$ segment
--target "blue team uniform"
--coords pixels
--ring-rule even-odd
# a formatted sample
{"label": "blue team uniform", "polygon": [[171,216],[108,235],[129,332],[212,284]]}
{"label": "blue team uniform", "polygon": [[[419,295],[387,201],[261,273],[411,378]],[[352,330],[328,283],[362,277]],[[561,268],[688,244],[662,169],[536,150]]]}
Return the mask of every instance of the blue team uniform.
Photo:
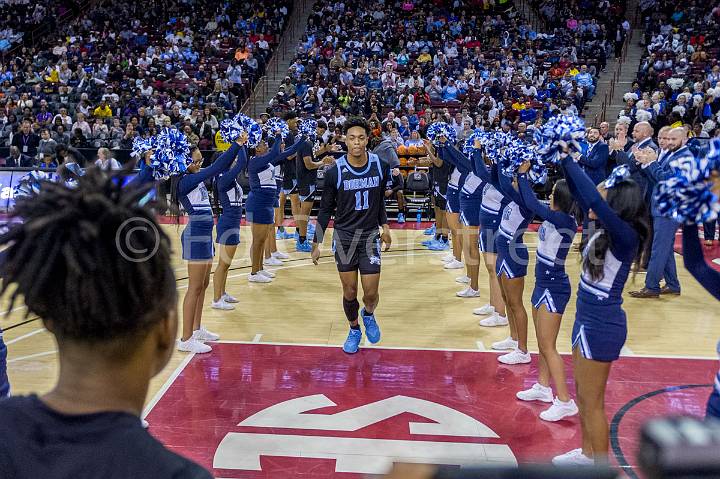
{"label": "blue team uniform", "polygon": [[491,172],[489,171],[483,160],[482,151],[478,150],[473,152],[473,173],[483,181],[482,193],[482,197],[480,205],[480,230],[479,243],[480,251],[484,253],[496,254],[495,239],[497,236],[501,218],[501,213],[508,202],[500,191],[495,186],[497,183],[497,170],[494,166]]}
{"label": "blue team uniform", "polygon": [[239,151],[236,163],[233,167],[219,175],[216,180],[216,188],[218,197],[218,201],[222,208],[222,212],[218,218],[216,230],[216,239],[218,244],[229,245],[236,245],[240,243],[240,224],[242,216],[242,203],[243,191],[237,180],[238,175],[242,173],[247,165],[247,156],[245,148],[241,147]]}
{"label": "blue team uniform", "polygon": [[181,235],[182,253],[182,259],[190,261],[207,261],[212,259],[214,255],[214,245],[212,236],[214,220],[208,192],[204,182],[218,175],[229,167],[236,156],[240,147],[235,141],[229,149],[218,158],[208,167],[196,173],[183,175],[177,186],[177,195],[181,204],[189,216],[189,220]]}
{"label": "blue team uniform", "polygon": [[497,255],[496,266],[496,273],[498,277],[504,274],[510,279],[526,276],[529,259],[527,247],[523,241],[523,235],[533,216],[532,212],[524,206],[520,194],[514,189],[511,178],[497,172],[496,164],[493,168],[492,180],[496,182],[495,187],[506,199],[505,205],[501,215],[498,233],[495,238],[495,247]]}
{"label": "blue team uniform", "polygon": [[[683,257],[685,266],[694,278],[711,294],[720,301],[720,274],[707,264],[699,241],[697,224],[687,225],[683,226]],[[720,370],[714,378],[713,391],[708,400],[706,413],[708,417],[712,417],[720,419]],[[717,352],[720,357],[720,342],[717,343]]]}
{"label": "blue team uniform", "polygon": [[[618,357],[627,337],[627,324],[626,315],[622,307],[622,291],[630,272],[640,241],[637,232],[617,215],[602,198],[593,183],[576,163],[567,156],[562,162],[571,191],[585,213],[592,209],[612,241],[604,260],[604,271],[601,279],[593,279],[587,271],[582,271],[576,302],[576,316],[572,334],[572,348],[578,347],[584,358],[599,361],[615,361]],[[584,259],[588,253],[591,245],[602,232],[599,232],[589,239],[588,244],[582,253]]]}
{"label": "blue team uniform", "polygon": [[518,184],[523,206],[543,220],[538,233],[539,240],[537,248],[535,273],[536,281],[532,296],[532,304],[535,309],[539,309],[544,304],[549,312],[563,314],[570,298],[571,288],[569,278],[565,270],[565,261],[577,230],[577,222],[572,216],[560,211],[553,211],[547,206],[538,201],[525,175],[519,175]]}
{"label": "blue team uniform", "polygon": [[279,165],[289,157],[294,155],[300,142],[281,152],[280,147],[282,142],[279,134],[268,154],[251,158],[248,162],[248,168],[250,184],[250,192],[247,199],[246,210],[248,222],[262,224],[274,224],[274,206],[276,202],[278,184],[276,180],[275,167]]}
{"label": "blue team uniform", "polygon": [[443,161],[447,161],[454,166],[461,174],[459,186],[458,204],[459,206],[461,223],[466,226],[480,227],[480,207],[482,199],[482,180],[474,174],[472,161],[463,155],[458,149],[453,146],[445,146],[440,148],[441,158]]}

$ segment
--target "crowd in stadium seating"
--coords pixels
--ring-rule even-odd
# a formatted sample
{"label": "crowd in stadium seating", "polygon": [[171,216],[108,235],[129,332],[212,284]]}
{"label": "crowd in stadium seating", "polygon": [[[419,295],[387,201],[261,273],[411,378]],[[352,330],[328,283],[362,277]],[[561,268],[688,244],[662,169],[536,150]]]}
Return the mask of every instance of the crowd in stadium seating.
{"label": "crowd in stadium seating", "polygon": [[317,4],[287,76],[271,106],[275,111],[294,109],[318,116],[334,127],[349,113],[368,116],[378,135],[390,136],[391,129],[397,128],[400,137],[406,141],[414,130],[421,130],[435,119],[441,118],[453,124],[461,135],[478,126],[513,128],[530,126],[557,111],[580,113],[594,92],[597,76],[604,67],[606,55],[604,27],[581,33],[562,27],[547,33],[537,32],[507,3],[473,5],[447,2],[403,2],[399,10],[394,4],[363,0],[350,4],[340,1]]}
{"label": "crowd in stadium seating", "polygon": [[720,65],[718,61],[720,53],[720,8],[712,3],[680,2],[665,0],[643,0],[640,5],[644,21],[644,44],[646,48],[638,70],[637,80],[625,95],[626,108],[619,113],[620,121],[630,124],[645,120],[657,128],[668,125],[692,124],[693,135],[702,138],[717,135],[720,122]]}
{"label": "crowd in stadium seating", "polygon": [[[113,2],[108,0],[100,3],[71,24],[59,26],[57,32],[33,47],[23,47],[7,57],[7,61],[0,65],[0,146],[18,146],[18,142],[30,142],[31,148],[19,152],[35,158],[41,139],[49,135],[50,141],[78,148],[89,147],[129,148],[135,135],[153,135],[163,126],[175,125],[185,130],[193,142],[205,149],[213,149],[219,121],[229,112],[236,112],[249,93],[253,81],[261,75],[273,48],[286,24],[292,1],[266,1],[248,3],[188,0],[161,2]],[[23,125],[27,121],[32,132],[31,140],[22,137]]]}
{"label": "crowd in stadium seating", "polygon": [[25,36],[43,24],[52,27],[56,18],[61,17],[74,8],[78,8],[78,4],[71,0],[59,1],[37,0],[4,0],[0,5],[0,52],[6,52],[22,41]]}

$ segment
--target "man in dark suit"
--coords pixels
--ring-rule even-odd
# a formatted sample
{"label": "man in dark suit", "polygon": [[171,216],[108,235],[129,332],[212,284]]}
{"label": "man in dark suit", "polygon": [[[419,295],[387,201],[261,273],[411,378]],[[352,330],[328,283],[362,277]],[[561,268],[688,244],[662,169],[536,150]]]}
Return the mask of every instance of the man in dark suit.
{"label": "man in dark suit", "polygon": [[617,151],[616,155],[618,164],[628,164],[632,173],[632,179],[636,181],[642,188],[645,194],[645,197],[649,204],[652,190],[647,176],[641,172],[641,166],[634,157],[635,152],[641,149],[649,148],[657,152],[659,147],[653,142],[652,137],[654,133],[654,129],[649,122],[639,122],[634,126],[632,134],[635,143],[632,147],[629,152],[621,151]]}
{"label": "man in dark suit", "polygon": [[595,127],[590,127],[587,131],[588,150],[580,157],[578,162],[593,182],[597,185],[606,178],[606,170],[609,154],[608,145],[601,140],[601,136],[599,128]]}
{"label": "man in dark suit", "polygon": [[[667,126],[659,130],[658,139],[661,148],[657,152],[649,148],[645,148],[635,151],[634,155],[639,164],[642,174],[646,176],[652,186],[651,209],[653,224],[652,248],[645,283],[645,287],[638,291],[631,291],[630,295],[636,298],[658,298],[662,295],[679,295],[681,290],[677,272],[673,248],[675,239],[675,233],[680,224],[660,214],[655,198],[659,183],[673,176],[671,162],[686,160],[692,161],[693,157],[686,145],[687,137],[685,128],[671,128]],[[661,288],[660,281],[665,278],[665,286]]]}

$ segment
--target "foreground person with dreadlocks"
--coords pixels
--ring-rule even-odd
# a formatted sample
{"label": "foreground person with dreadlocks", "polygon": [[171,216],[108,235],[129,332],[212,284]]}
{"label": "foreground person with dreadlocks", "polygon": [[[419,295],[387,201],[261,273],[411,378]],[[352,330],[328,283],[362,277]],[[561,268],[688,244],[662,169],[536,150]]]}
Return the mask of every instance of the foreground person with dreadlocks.
{"label": "foreground person with dreadlocks", "polygon": [[166,366],[173,350],[178,325],[176,283],[170,260],[170,241],[158,225],[150,208],[138,204],[151,186],[122,189],[119,179],[92,168],[71,187],[55,183],[43,183],[37,195],[19,199],[13,214],[23,219],[0,237],[0,248],[6,248],[0,272],[3,278],[1,293],[10,299],[9,311],[21,296],[31,314],[37,314],[57,340],[60,369],[57,385],[47,394],[7,398],[0,401],[0,476],[21,479],[82,477],[204,479],[212,476],[195,464],[167,450],[143,429],[139,420],[150,380]]}

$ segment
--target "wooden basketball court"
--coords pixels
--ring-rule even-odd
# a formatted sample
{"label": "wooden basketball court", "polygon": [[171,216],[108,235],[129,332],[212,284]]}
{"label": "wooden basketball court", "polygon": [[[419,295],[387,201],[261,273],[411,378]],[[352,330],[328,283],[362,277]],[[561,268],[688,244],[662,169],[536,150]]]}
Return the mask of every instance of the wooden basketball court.
{"label": "wooden basketball court", "polygon": [[[383,257],[380,303],[376,313],[383,335],[381,343],[352,357],[343,356],[339,349],[347,334],[347,323],[342,309],[340,284],[329,245],[324,247],[320,266],[313,265],[307,253],[294,253],[294,240],[278,241],[279,248],[292,254],[290,259],[277,269],[277,278],[271,284],[248,284],[249,228],[242,227],[242,242],[229,274],[227,290],[241,301],[233,312],[210,309],[212,284],[206,296],[203,324],[210,330],[219,333],[223,341],[260,344],[335,346],[327,349],[332,357],[325,371],[322,355],[311,374],[335,374],[343,358],[353,365],[369,351],[392,351],[396,348],[412,351],[408,357],[425,357],[417,352],[427,350],[478,352],[475,367],[458,374],[483,377],[486,387],[509,388],[502,376],[510,373],[524,384],[531,384],[537,372],[535,357],[532,366],[503,366],[499,369],[490,352],[482,353],[492,342],[508,337],[508,328],[484,328],[477,325],[479,317],[472,314],[472,309],[488,302],[487,276],[482,269],[480,276],[481,298],[463,299],[454,294],[465,287],[453,280],[465,270],[443,270],[441,258],[446,252],[432,252],[421,246],[423,225],[412,223],[393,230],[393,246]],[[712,383],[712,371],[717,369],[715,346],[720,335],[717,302],[692,279],[682,265],[682,257],[676,255],[683,290],[681,297],[664,297],[658,300],[625,298],[629,332],[623,359],[618,362],[632,379],[632,389],[637,395],[667,386],[679,386],[685,370],[690,381]],[[52,337],[33,316],[25,319],[23,305],[16,305],[16,311],[0,320],[8,347],[9,375],[13,394],[42,393],[51,388],[57,374],[56,346]],[[175,352],[168,367],[152,382],[148,397],[154,407],[148,418],[160,437],[169,432],[163,428],[163,414],[176,415],[173,411],[162,411],[162,407],[172,407],[173,401],[163,402],[163,397],[183,380],[186,368],[205,368],[209,391],[233,387],[235,396],[243,397],[242,384],[223,383],[223,371],[238,367],[223,344],[211,353],[190,358],[186,353]],[[180,301],[187,284],[185,266],[178,256],[180,230],[173,225],[163,225],[174,241],[176,274]],[[566,312],[558,340],[558,350],[570,352],[570,337],[575,311],[573,298]],[[403,391],[403,382],[416,366],[386,372],[385,384],[399,394]],[[529,233],[525,235],[532,257],[525,289],[526,305],[529,311],[533,284],[535,233]],[[680,409],[700,414],[710,386],[700,391]],[[568,258],[568,268],[574,293],[577,288],[580,266],[578,253],[573,251]],[[493,404],[499,411],[507,406],[515,407],[514,391],[505,390],[506,398]],[[668,403],[658,403],[645,417],[679,410]],[[203,458],[207,466],[213,451],[195,454],[177,445],[177,451]],[[645,277],[639,273],[626,287],[632,290],[641,287]],[[269,363],[252,363],[251,377],[272,372],[259,370]],[[293,363],[293,349],[279,355],[274,360]],[[529,345],[531,351],[538,351],[530,320]],[[580,431],[575,419],[559,431]],[[188,388],[179,401],[197,401]],[[513,450],[519,459],[540,454],[534,449],[526,454]],[[322,380],[310,392],[325,393]],[[672,377],[662,375],[669,368],[677,374]],[[227,474],[218,477],[257,477]],[[453,381],[452,375],[445,375],[443,381]],[[332,381],[336,388],[342,380],[336,378]],[[616,384],[627,382],[624,375]],[[243,418],[233,417],[235,424]],[[636,434],[637,424],[630,430]]]}

